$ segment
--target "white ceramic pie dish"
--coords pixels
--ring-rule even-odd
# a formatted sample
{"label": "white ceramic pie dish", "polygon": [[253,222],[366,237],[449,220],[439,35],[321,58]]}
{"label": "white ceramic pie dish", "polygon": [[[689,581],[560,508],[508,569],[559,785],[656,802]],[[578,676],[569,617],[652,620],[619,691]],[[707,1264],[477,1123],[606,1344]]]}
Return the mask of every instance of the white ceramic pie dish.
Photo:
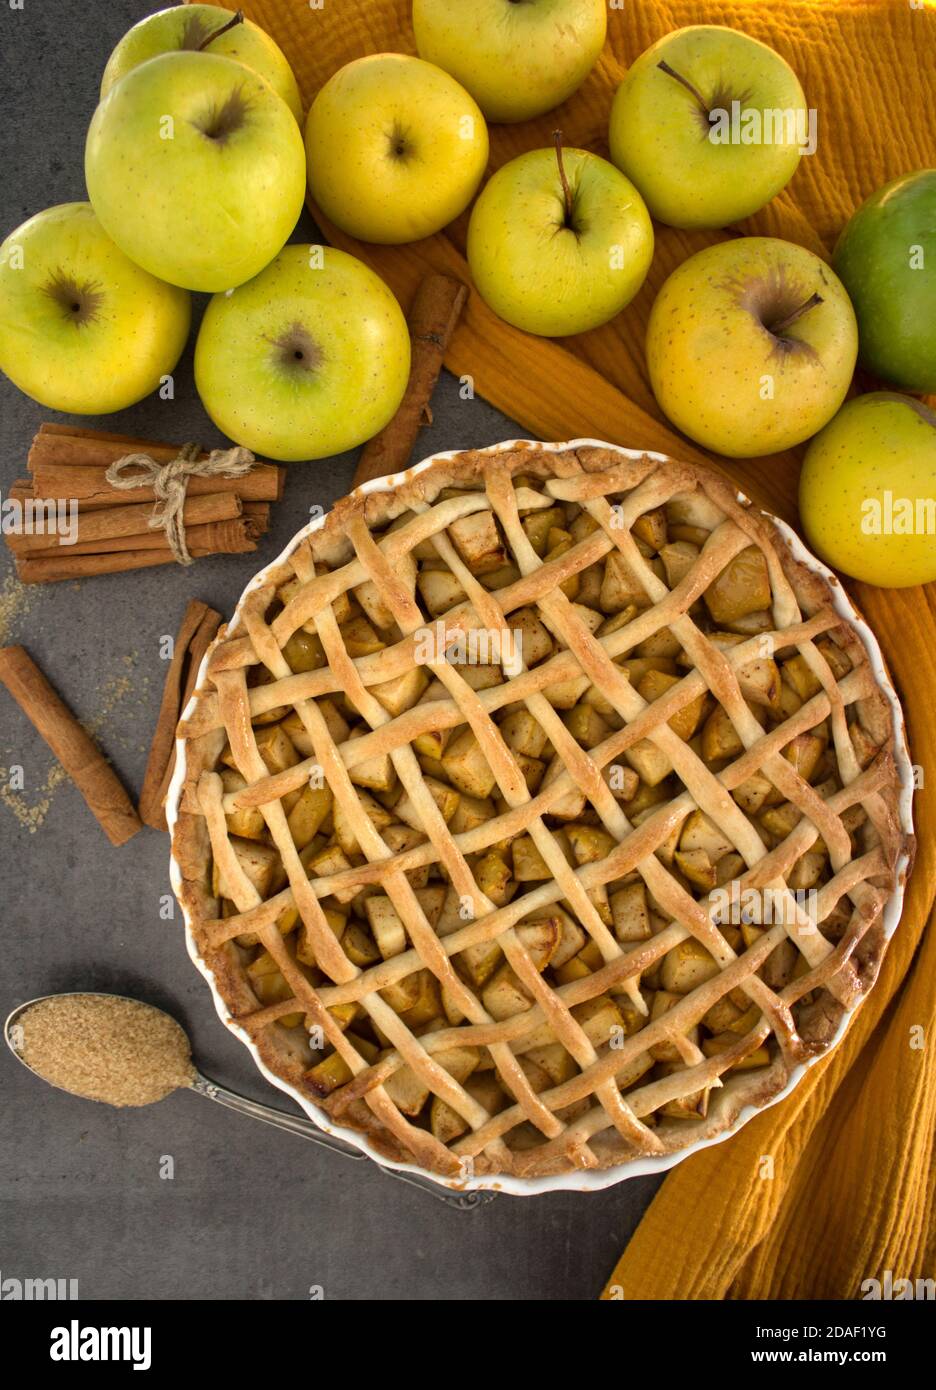
{"label": "white ceramic pie dish", "polygon": [[[743,1108],[732,1125],[723,1131],[676,1152],[654,1157],[642,1157],[616,1167],[530,1178],[499,1174],[456,1182],[412,1164],[392,1162],[375,1148],[365,1133],[333,1123],[315,1104],[267,1067],[249,1036],[231,1017],[210,970],[198,952],[188,911],[183,907],[187,947],[191,959],[208,982],[219,1018],[250,1051],[258,1068],[270,1084],[287,1093],[323,1132],[336,1136],[386,1168],[411,1173],[457,1192],[488,1190],[526,1197],[552,1191],[597,1191],[630,1178],[661,1174],[693,1153],[728,1139],[755,1115],[787,1097],[818,1056],[793,1069],[784,1087],[765,1104]],[[911,836],[913,775],[902,711],[875,635],[855,609],[838,579],[807,550],[786,522],[770,517],[795,559],[825,579],[831,588],[834,609],[852,625],[865,647],[874,675],[890,704],[894,739],[894,756],[900,780],[899,811],[902,831]],[[594,439],[583,438],[553,443],[524,440],[503,441],[485,452],[501,452],[533,444],[549,453],[590,446],[608,449],[630,459],[646,457],[666,463],[669,456],[644,450],[635,451]],[[354,490],[361,495],[391,491],[440,460],[453,459],[463,450],[449,450],[434,454],[404,472],[371,481]],[[883,931],[887,941],[893,935],[901,916],[909,859],[903,852],[896,866],[896,888],[883,913]],[[175,771],[167,795],[166,811],[170,836],[174,830],[186,773],[186,742],[177,739]],[[327,514],[308,522],[273,561],[252,577],[238,601],[238,610],[245,596],[264,583],[268,572],[284,562],[301,540],[324,525]],[[844,1014],[830,1046],[819,1055],[825,1056],[841,1041],[860,1003]],[[181,871],[175,856],[171,855],[170,880],[181,904]],[[228,632],[236,631],[241,622],[238,612],[229,625]],[[182,717],[189,716],[195,707],[194,695]],[[208,658],[206,654],[196,684],[200,685]],[[738,493],[740,501],[749,501],[744,494]]]}

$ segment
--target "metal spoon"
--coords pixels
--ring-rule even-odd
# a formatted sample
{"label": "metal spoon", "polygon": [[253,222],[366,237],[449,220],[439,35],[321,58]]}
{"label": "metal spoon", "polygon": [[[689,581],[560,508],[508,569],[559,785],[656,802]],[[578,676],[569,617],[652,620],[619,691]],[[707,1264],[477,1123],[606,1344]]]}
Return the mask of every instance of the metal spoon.
{"label": "metal spoon", "polygon": [[[310,1120],[246,1098],[207,1077],[196,1068],[190,1090],[240,1113],[309,1140],[354,1160],[366,1159],[366,1155],[338,1137],[327,1134]],[[491,1199],[494,1194],[450,1192],[428,1179],[391,1169],[381,1168],[385,1173],[422,1190],[462,1210],[471,1210]],[[27,1063],[18,1046],[17,1024],[20,1017],[29,1007],[48,999],[78,995],[85,996],[100,993],[93,991],[72,991],[32,999],[14,1008],[4,1023],[4,1038],[13,1055],[34,1075],[59,1089],[68,1090],[49,1081]],[[117,997],[126,999],[131,997],[99,994],[99,997]],[[177,1026],[181,1027],[173,1016],[166,1014]],[[157,1009],[155,1005],[146,1006]]]}

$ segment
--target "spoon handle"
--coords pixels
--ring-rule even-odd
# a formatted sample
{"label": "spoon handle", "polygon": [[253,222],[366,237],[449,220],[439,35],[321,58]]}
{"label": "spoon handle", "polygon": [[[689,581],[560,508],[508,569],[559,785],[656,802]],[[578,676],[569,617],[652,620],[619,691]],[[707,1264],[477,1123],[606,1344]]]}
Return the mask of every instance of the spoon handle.
{"label": "spoon handle", "polygon": [[307,1118],[291,1114],[241,1096],[197,1072],[191,1087],[197,1093],[236,1111],[312,1141],[351,1158],[359,1160],[365,1158],[364,1154],[339,1138],[329,1135]]}
{"label": "spoon handle", "polygon": [[[365,1159],[366,1155],[339,1138],[328,1134],[307,1118],[286,1113],[267,1105],[250,1100],[197,1072],[190,1089],[233,1110],[312,1141],[355,1160]],[[410,1174],[390,1168],[381,1168],[386,1175],[426,1192],[456,1209],[467,1211],[475,1210],[494,1200],[497,1194],[489,1192],[469,1192],[449,1191],[433,1181],[418,1174]]]}

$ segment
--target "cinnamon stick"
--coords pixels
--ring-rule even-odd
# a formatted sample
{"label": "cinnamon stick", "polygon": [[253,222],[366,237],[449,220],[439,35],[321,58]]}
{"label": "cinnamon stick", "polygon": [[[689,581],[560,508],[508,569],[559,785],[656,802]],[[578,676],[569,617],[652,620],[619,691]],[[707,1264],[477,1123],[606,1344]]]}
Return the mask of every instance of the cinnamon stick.
{"label": "cinnamon stick", "polygon": [[[69,555],[68,548],[57,549],[48,554],[16,556],[16,567],[19,580],[24,583],[39,583],[88,578],[130,570],[177,563],[167,543],[154,534],[155,544],[148,538],[140,538],[141,544],[135,548]],[[258,528],[253,518],[245,516],[235,519],[191,528],[187,535],[188,549],[193,558],[224,554],[241,554],[255,551]]]}
{"label": "cinnamon stick", "polygon": [[[7,543],[14,552],[25,554],[58,550],[71,554],[92,553],[98,550],[129,548],[152,540],[156,544],[166,544],[165,534],[149,528],[153,509],[150,503],[132,503],[87,511],[79,507],[74,540],[55,532],[7,536]],[[209,494],[186,498],[183,515],[186,528],[237,518],[242,514],[241,499],[234,493],[216,492]],[[32,499],[38,513],[42,517],[40,499]]]}
{"label": "cinnamon stick", "polygon": [[[34,444],[30,461],[35,497],[77,500],[83,507],[125,505],[131,502],[155,502],[154,490],[150,487],[140,487],[129,494],[112,488],[105,477],[108,464],[128,452],[125,446],[107,452],[114,455],[102,465],[69,463],[44,451],[37,452]],[[283,486],[282,471],[276,465],[260,464],[243,476],[235,478],[191,476],[188,480],[187,496],[197,496],[220,492],[234,493],[245,500],[280,501]],[[177,456],[177,449],[151,447],[146,451],[159,463],[168,462]]]}
{"label": "cinnamon stick", "polygon": [[[67,564],[67,560],[73,556],[81,557],[154,551],[169,556],[172,552],[163,531],[63,547],[52,547],[23,554],[16,552],[18,560],[36,560],[55,559]],[[260,532],[242,517],[188,528],[187,535],[190,552],[201,557],[213,555],[247,553],[257,548],[251,543]]]}
{"label": "cinnamon stick", "polygon": [[395,416],[385,428],[364,446],[353,479],[354,486],[404,469],[407,465],[441,369],[444,354],[468,295],[467,286],[447,276],[431,274],[422,281],[415,295],[408,318],[411,340],[411,370],[404,398]]}
{"label": "cinnamon stick", "polygon": [[103,754],[22,647],[0,647],[0,679],[23,710],[76,785],[113,845],[118,846],[126,842],[142,828],[142,824],[126,792]]}
{"label": "cinnamon stick", "polygon": [[[110,503],[130,500],[126,494],[112,488],[103,480],[107,467],[130,452],[145,452],[158,463],[171,462],[179,453],[179,445],[155,442],[93,429],[44,423],[40,427],[29,450],[28,467],[35,480],[37,495],[83,499],[98,492],[109,495]],[[260,462],[246,475],[238,479],[208,478],[190,478],[189,493],[194,495],[231,490],[246,499],[266,501],[281,500],[286,470],[277,465]],[[151,489],[142,488],[133,492],[132,501],[137,502],[154,501]],[[38,486],[40,475],[55,483],[52,487]],[[97,471],[88,475],[83,470],[91,468]],[[74,491],[75,487],[85,488],[88,492]]]}
{"label": "cinnamon stick", "polygon": [[[194,545],[201,555],[233,553],[245,553],[245,541],[254,541],[269,529],[269,503],[240,503],[242,515],[188,527],[187,534],[190,545]],[[160,530],[106,540],[95,540],[70,546],[54,545],[25,552],[8,537],[8,544],[18,560],[57,558],[64,561],[70,557],[152,549],[169,555],[171,549],[165,533]],[[100,510],[91,514],[100,516]],[[247,545],[248,551],[256,547]]]}
{"label": "cinnamon stick", "polygon": [[167,673],[157,722],[138,806],[139,814],[144,823],[156,829],[167,830],[164,805],[175,764],[175,740],[178,721],[192,694],[202,660],[217,633],[222,617],[202,602],[194,599],[188,603],[175,643],[172,660]]}
{"label": "cinnamon stick", "polygon": [[53,434],[82,439],[119,441],[130,448],[139,449],[145,448],[149,442],[136,436],[124,435],[117,432],[101,431],[89,426],[79,426],[46,421],[39,424],[38,434]]}

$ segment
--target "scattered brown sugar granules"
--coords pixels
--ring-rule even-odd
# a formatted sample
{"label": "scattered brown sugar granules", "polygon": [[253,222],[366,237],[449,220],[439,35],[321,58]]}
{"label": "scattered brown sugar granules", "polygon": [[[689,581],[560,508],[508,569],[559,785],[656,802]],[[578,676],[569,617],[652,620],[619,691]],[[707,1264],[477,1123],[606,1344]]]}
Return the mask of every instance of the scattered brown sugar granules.
{"label": "scattered brown sugar granules", "polygon": [[146,1105],[160,1100],[178,1088],[190,1086],[195,1076],[188,1037],[180,1026],[161,1010],[137,1001],[109,995],[79,994],[55,996],[32,1005],[17,1019],[13,1041],[21,1058],[47,1081],[80,1096],[120,1107]]}

